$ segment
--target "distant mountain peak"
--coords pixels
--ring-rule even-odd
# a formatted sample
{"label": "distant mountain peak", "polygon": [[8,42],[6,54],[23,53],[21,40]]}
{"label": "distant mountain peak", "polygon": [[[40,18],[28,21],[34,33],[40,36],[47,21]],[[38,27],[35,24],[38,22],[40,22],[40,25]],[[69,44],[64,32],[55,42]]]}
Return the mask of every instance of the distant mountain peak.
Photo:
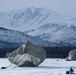
{"label": "distant mountain peak", "polygon": [[[0,36],[1,36],[0,38],[4,40],[3,41],[11,41],[11,42],[15,41],[19,42],[23,42],[27,40],[28,40],[28,36],[29,38],[29,40],[33,40],[33,42],[37,44],[37,43],[43,46],[43,45],[47,46],[45,45],[49,46],[47,45],[58,45],[56,46],[63,45],[67,45],[65,46],[72,45],[76,45],[75,43],[76,41],[75,37],[76,33],[75,34],[76,30],[76,18],[72,18],[70,17],[64,16],[55,12],[55,11],[50,10],[46,8],[38,8],[28,7],[30,8],[15,10],[8,12],[1,12],[0,15],[0,27],[4,27],[2,28],[0,28],[1,32],[0,30]],[[32,36],[29,36],[30,34]],[[18,35],[18,39],[17,37]],[[26,35],[27,34],[29,35]],[[10,37],[10,40],[9,39]]]}
{"label": "distant mountain peak", "polygon": [[9,29],[17,30],[22,31],[26,31],[38,28],[39,27],[44,24],[49,23],[54,21],[54,22],[58,20],[60,21],[60,20],[64,18],[64,17],[53,11],[45,8],[35,8],[31,7],[26,9],[21,9],[8,12],[1,13],[0,16],[0,27],[3,27]]}

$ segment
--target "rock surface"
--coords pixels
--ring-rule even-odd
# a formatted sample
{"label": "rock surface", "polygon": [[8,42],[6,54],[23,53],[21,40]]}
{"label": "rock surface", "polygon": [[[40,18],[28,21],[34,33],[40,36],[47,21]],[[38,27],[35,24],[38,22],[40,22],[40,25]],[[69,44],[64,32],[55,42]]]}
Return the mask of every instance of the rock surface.
{"label": "rock surface", "polygon": [[6,55],[9,61],[14,64],[20,67],[31,66],[37,66],[45,60],[46,56],[46,51],[42,48],[38,46],[31,43],[32,42],[26,42],[28,43],[24,44],[17,49],[11,53],[9,53]]}
{"label": "rock surface", "polygon": [[68,57],[66,57],[66,61],[67,60],[69,61],[76,60],[76,50],[71,50],[69,53]]}

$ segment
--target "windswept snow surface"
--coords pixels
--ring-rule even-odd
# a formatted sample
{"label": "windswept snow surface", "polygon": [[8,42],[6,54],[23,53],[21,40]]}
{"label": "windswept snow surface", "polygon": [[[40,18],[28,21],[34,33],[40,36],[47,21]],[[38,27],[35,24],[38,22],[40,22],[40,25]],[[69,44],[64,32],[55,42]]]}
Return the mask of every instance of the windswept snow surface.
{"label": "windswept snow surface", "polygon": [[[67,61],[64,59],[54,58],[50,59],[52,58],[46,58],[44,62],[42,63],[37,67],[18,67],[15,65],[10,66],[6,69],[0,69],[0,75],[66,75],[66,71],[67,71],[71,68],[69,67],[73,67],[75,73],[76,71],[76,61]],[[5,67],[9,65],[10,65],[10,63],[7,58],[0,58],[0,67],[5,66]]]}

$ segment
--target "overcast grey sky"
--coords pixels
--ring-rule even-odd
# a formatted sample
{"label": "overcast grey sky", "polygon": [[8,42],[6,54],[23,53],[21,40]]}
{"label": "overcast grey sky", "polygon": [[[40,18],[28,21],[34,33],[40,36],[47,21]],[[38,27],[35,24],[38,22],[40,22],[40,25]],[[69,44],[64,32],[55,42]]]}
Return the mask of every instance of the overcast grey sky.
{"label": "overcast grey sky", "polygon": [[76,0],[0,0],[0,11],[6,11],[15,10],[23,8],[32,7],[41,8],[39,7],[44,7],[55,11],[61,14],[67,15],[74,16],[76,17]]}

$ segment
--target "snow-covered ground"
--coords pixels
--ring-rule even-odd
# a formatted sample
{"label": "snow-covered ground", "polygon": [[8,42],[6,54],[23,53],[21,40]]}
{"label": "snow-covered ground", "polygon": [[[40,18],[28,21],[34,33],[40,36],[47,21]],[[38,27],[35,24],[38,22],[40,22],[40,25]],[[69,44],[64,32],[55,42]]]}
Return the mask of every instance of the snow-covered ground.
{"label": "snow-covered ground", "polygon": [[65,59],[53,58],[46,58],[44,62],[42,63],[37,67],[16,67],[15,65],[9,66],[7,65],[10,65],[10,63],[7,58],[0,58],[0,67],[4,66],[2,67],[4,67],[8,66],[8,68],[6,69],[0,69],[0,75],[66,75],[66,71],[70,69],[70,67],[73,67],[74,71],[75,73],[76,71],[76,61],[66,61]]}

